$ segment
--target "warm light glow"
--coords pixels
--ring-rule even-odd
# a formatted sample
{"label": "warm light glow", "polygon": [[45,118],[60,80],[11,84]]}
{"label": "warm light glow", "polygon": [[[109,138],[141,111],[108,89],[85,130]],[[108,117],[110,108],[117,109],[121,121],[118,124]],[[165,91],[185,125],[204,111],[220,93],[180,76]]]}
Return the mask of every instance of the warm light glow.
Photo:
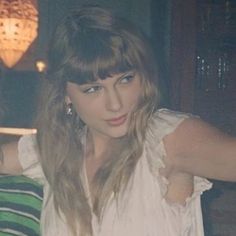
{"label": "warm light glow", "polygon": [[18,62],[34,40],[37,36],[38,20],[38,14],[37,10],[30,0],[0,0],[0,57],[4,63],[8,67],[12,67]]}
{"label": "warm light glow", "polygon": [[40,60],[36,62],[36,67],[39,73],[40,72],[44,72],[46,69],[46,63],[43,61]]}

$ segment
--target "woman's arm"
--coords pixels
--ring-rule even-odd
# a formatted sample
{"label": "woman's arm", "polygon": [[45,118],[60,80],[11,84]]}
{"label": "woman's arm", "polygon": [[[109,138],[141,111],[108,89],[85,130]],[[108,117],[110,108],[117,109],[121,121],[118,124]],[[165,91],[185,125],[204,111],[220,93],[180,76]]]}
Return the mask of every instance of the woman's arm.
{"label": "woman's arm", "polygon": [[21,174],[22,172],[22,168],[18,158],[18,143],[16,142],[11,142],[13,143],[4,144],[0,146],[0,173],[9,174]]}
{"label": "woman's arm", "polygon": [[236,139],[225,134],[208,124],[196,118],[189,118],[182,122],[178,128],[164,139],[167,153],[167,160],[166,160],[175,172],[187,173],[193,175],[209,178],[228,181],[236,181]]}

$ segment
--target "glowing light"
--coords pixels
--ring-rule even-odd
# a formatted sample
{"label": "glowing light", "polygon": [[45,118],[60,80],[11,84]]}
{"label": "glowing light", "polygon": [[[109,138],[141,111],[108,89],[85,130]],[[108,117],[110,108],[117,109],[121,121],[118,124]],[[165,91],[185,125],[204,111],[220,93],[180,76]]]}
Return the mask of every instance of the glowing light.
{"label": "glowing light", "polygon": [[0,0],[0,57],[5,65],[10,68],[14,66],[22,57],[37,36],[38,20],[38,12],[35,6],[30,0]]}
{"label": "glowing light", "polygon": [[36,67],[39,73],[40,72],[44,72],[46,69],[46,63],[43,61],[40,60],[36,62]]}

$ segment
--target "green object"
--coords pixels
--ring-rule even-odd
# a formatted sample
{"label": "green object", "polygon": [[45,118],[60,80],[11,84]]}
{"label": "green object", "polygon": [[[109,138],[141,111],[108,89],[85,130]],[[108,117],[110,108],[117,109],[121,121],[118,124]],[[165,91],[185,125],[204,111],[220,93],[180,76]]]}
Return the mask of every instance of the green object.
{"label": "green object", "polygon": [[27,177],[23,176],[18,176],[0,175],[0,236],[26,235],[29,236],[36,236],[40,235],[40,218],[42,205],[43,195],[43,189],[41,185],[35,181]]}

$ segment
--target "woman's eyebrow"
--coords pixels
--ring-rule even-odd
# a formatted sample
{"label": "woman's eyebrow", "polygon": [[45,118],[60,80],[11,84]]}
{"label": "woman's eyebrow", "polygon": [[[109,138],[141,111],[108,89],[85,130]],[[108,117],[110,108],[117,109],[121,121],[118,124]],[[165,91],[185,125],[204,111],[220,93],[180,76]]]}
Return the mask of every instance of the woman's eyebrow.
{"label": "woman's eyebrow", "polygon": [[[118,79],[119,79],[127,75],[131,74],[135,74],[135,70],[131,70],[127,71],[124,72],[120,73],[119,74]],[[115,75],[115,74],[114,73],[114,75]]]}
{"label": "woman's eyebrow", "polygon": [[92,85],[92,86],[96,85],[100,85],[101,84],[97,81],[91,81],[78,85],[81,86],[88,86]]}
{"label": "woman's eyebrow", "polygon": [[108,76],[104,79],[98,79],[93,81],[89,81],[85,83],[78,85],[82,87],[84,86],[88,86],[101,85],[101,82],[99,80],[103,81],[104,80],[105,80],[110,77],[117,76],[116,80],[117,79],[118,80],[122,78],[127,75],[132,74],[134,75],[136,73],[135,70],[131,70],[127,71],[119,73],[115,73]]}

